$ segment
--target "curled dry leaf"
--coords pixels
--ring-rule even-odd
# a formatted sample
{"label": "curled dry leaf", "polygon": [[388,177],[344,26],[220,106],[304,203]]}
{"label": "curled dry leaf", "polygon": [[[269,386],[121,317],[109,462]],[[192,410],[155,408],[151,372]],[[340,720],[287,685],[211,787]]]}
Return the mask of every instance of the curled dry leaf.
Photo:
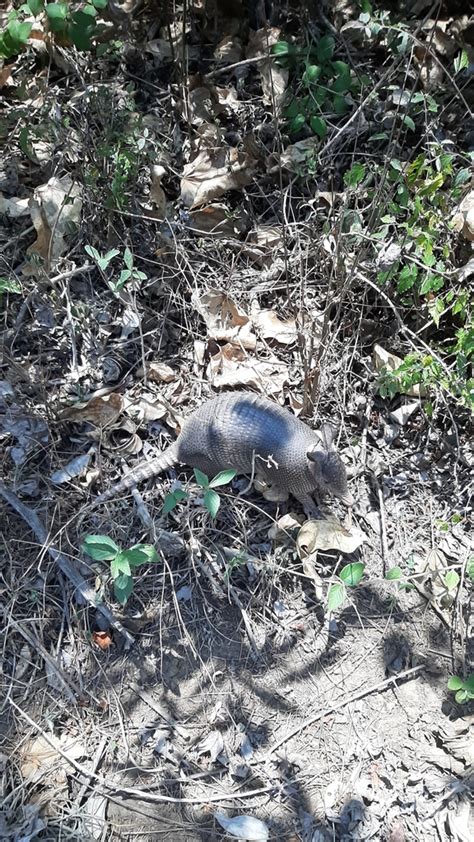
{"label": "curled dry leaf", "polygon": [[274,522],[267,533],[270,540],[275,541],[282,542],[282,538],[286,543],[295,530],[300,530],[302,523],[302,517],[296,515],[292,513],[287,513]]}
{"label": "curled dry leaf", "polygon": [[234,37],[231,35],[226,35],[218,44],[214,52],[214,56],[218,63],[223,64],[234,64],[240,61],[243,57],[243,49],[242,42],[238,37]]}
{"label": "curled dry leaf", "polygon": [[[53,177],[45,184],[37,187],[30,202],[30,211],[33,223],[36,230],[37,239],[27,250],[28,255],[40,257],[45,268],[50,268],[66,250],[66,235],[73,225],[79,225],[82,207],[81,188],[66,176],[62,178]],[[37,266],[33,260],[24,267],[24,274],[35,275],[39,271]]]}
{"label": "curled dry leaf", "polygon": [[121,395],[117,393],[110,394],[91,398],[87,403],[79,403],[65,409],[61,416],[62,420],[69,420],[78,423],[88,422],[97,427],[106,427],[111,425],[116,422],[123,408],[123,400]]}
{"label": "curled dry leaf", "polygon": [[296,319],[282,320],[273,310],[260,310],[253,318],[254,324],[261,336],[265,339],[271,339],[283,345],[289,345],[296,342],[298,333]]}
{"label": "curled dry leaf", "polygon": [[251,350],[256,348],[256,337],[252,332],[252,326],[250,318],[226,293],[212,289],[203,294],[194,293],[192,297],[193,305],[206,323],[209,338],[219,341],[235,342],[242,347]]}
{"label": "curled dry leaf", "polygon": [[124,418],[121,422],[108,429],[104,443],[107,448],[118,454],[137,454],[143,449],[143,443],[136,431],[135,423],[129,418]]}
{"label": "curled dry leaf", "polygon": [[248,356],[242,348],[229,343],[222,347],[211,357],[207,370],[208,379],[217,389],[226,386],[252,386],[267,395],[276,395],[281,393],[284,386],[289,380],[289,373],[286,365],[276,359],[268,360],[258,360]]}
{"label": "curled dry leaf", "polygon": [[474,190],[471,190],[463,199],[453,217],[452,223],[456,231],[462,234],[463,237],[470,242],[474,242]]}
{"label": "curled dry leaf", "polygon": [[150,198],[156,208],[156,217],[159,219],[164,219],[166,215],[166,195],[161,185],[161,180],[166,173],[166,171],[162,165],[153,165],[151,168],[151,177]]}
{"label": "curled dry leaf", "polygon": [[238,208],[232,211],[225,204],[219,203],[214,204],[190,211],[188,215],[189,219],[189,228],[194,232],[201,235],[210,235],[214,237],[227,238],[231,239],[239,236],[244,233],[248,226],[249,220],[248,216],[243,208]]}
{"label": "curled dry leaf", "polygon": [[[146,365],[146,375],[149,380],[155,382],[163,382],[168,383],[176,380],[178,376],[177,372],[168,365],[161,362],[148,362]],[[145,370],[141,367],[138,372],[138,377],[145,377]]]}
{"label": "curled dry leaf", "polygon": [[22,199],[14,197],[12,198],[7,198],[0,194],[0,215],[4,215],[11,219],[15,219],[29,214],[30,211],[29,206],[29,200],[26,198]]}
{"label": "curled dry leaf", "polygon": [[289,494],[275,486],[269,485],[263,476],[259,476],[258,469],[258,464],[256,464],[256,475],[253,482],[254,488],[268,501],[280,503],[288,501]]}
{"label": "curled dry leaf", "polygon": [[276,254],[282,246],[283,240],[281,228],[271,225],[260,225],[257,229],[251,232],[248,237],[244,249],[244,254],[260,266],[269,266],[274,261]]}
{"label": "curled dry leaf", "polygon": [[[312,137],[300,141],[287,147],[280,157],[280,161],[282,168],[294,173],[300,173],[302,167],[306,168],[312,159],[316,161],[320,144],[320,140]],[[278,167],[278,163],[274,166]]]}
{"label": "curled dry leaf", "polygon": [[368,540],[366,535],[357,526],[352,526],[349,532],[333,515],[325,519],[307,521],[300,530],[297,539],[297,547],[300,558],[304,558],[318,550],[324,551],[333,550],[349,554],[355,552],[363,542]]}
{"label": "curled dry leaf", "polygon": [[[181,199],[184,205],[189,208],[194,208],[222,197],[228,190],[238,190],[247,185],[252,181],[254,175],[256,163],[246,152],[240,151],[236,148],[224,145],[216,136],[217,132],[213,126],[204,125],[205,131],[201,135],[201,148],[194,160],[184,166],[181,184]],[[213,145],[209,142],[211,133],[214,133]]]}
{"label": "curled dry leaf", "polygon": [[[263,93],[263,100],[265,104],[274,104],[277,114],[280,110],[288,83],[289,70],[276,64],[273,58],[269,58],[258,63],[258,70],[260,74]],[[279,41],[281,29],[267,26],[250,33],[246,55],[249,59],[268,54],[271,47]]]}

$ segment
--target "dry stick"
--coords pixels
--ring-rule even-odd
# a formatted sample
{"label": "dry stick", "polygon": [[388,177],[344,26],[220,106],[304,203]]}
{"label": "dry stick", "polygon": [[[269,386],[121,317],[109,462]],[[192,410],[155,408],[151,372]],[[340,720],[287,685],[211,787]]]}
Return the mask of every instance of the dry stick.
{"label": "dry stick", "polygon": [[[156,794],[145,790],[110,784],[98,774],[88,769],[67,754],[60,746],[55,743],[50,734],[46,732],[21,708],[8,696],[7,701],[44,739],[48,744],[82,776],[94,779],[106,790],[111,790],[112,792],[157,803],[194,804],[212,803],[236,800],[260,795],[277,790],[278,786],[274,784],[252,790],[243,791],[232,793],[211,794],[193,798],[181,798]],[[95,789],[106,797],[110,797],[108,791]]]}
{"label": "dry stick", "polygon": [[135,642],[133,637],[114,616],[108,607],[101,603],[97,603],[97,594],[87,583],[69,559],[48,543],[47,533],[38,516],[34,511],[21,502],[13,492],[0,482],[0,494],[9,504],[26,522],[34,534],[38,542],[46,549],[61,571],[70,581],[85,601],[96,610],[100,611],[109,624],[125,637],[126,644],[125,648],[129,649]]}
{"label": "dry stick", "polygon": [[276,751],[285,743],[313,724],[331,714],[343,708],[347,705],[374,693],[382,692],[387,689],[398,681],[411,677],[420,672],[424,669],[424,665],[419,665],[394,676],[368,688],[362,689],[356,692],[350,696],[307,719],[292,731],[287,734],[272,747],[270,749],[269,754],[273,754]]}

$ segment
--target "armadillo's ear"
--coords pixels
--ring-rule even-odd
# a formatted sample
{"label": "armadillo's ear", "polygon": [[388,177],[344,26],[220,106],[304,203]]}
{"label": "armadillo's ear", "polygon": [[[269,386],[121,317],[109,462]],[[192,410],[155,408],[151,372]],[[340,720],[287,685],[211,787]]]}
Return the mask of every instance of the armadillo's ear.
{"label": "armadillo's ear", "polygon": [[320,433],[324,446],[327,451],[333,449],[333,443],[337,435],[338,429],[334,424],[325,423],[321,425]]}
{"label": "armadillo's ear", "polygon": [[321,469],[327,458],[327,452],[321,449],[315,449],[307,452],[307,457],[309,460],[318,464]]}

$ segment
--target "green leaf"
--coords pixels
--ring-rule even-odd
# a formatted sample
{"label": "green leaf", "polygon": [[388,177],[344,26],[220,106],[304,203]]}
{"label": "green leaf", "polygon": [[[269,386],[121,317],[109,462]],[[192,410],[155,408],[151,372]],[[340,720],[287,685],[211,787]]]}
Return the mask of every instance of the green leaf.
{"label": "green leaf", "polygon": [[463,680],[460,677],[456,676],[452,676],[448,681],[447,686],[449,690],[455,691],[460,689],[463,688],[464,684]]}
{"label": "green leaf", "polygon": [[129,561],[126,557],[126,553],[123,551],[117,553],[115,557],[111,560],[110,567],[112,578],[116,579],[116,578],[122,574],[129,576],[131,575],[131,570]]}
{"label": "green leaf", "polygon": [[347,102],[344,96],[336,94],[333,98],[333,106],[334,110],[337,115],[341,115],[346,113],[349,107]]}
{"label": "green leaf", "polygon": [[328,593],[328,600],[327,604],[329,612],[333,612],[342,605],[345,599],[345,593],[346,595],[345,586],[341,583],[335,583],[330,586]]}
{"label": "green leaf", "polygon": [[115,248],[112,249],[111,249],[103,256],[103,260],[106,260],[108,264],[114,257],[120,254],[119,250]]}
{"label": "green leaf", "polygon": [[13,42],[19,46],[23,46],[27,41],[32,28],[32,24],[15,20],[8,22],[7,31]]}
{"label": "green leaf", "polygon": [[468,699],[468,694],[466,690],[462,689],[455,694],[455,699],[457,703],[461,704],[465,703]]}
{"label": "green leaf", "polygon": [[154,546],[147,544],[137,544],[126,550],[125,550],[123,554],[132,566],[137,566],[144,563],[155,563],[161,560]]}
{"label": "green leaf", "polygon": [[83,551],[93,559],[99,561],[113,559],[120,552],[120,548],[115,543],[112,539],[104,535],[93,535],[85,536],[82,546]]}
{"label": "green leaf", "polygon": [[98,264],[101,258],[99,252],[95,248],[90,245],[86,245],[84,248],[85,252]]}
{"label": "green leaf", "polygon": [[131,250],[127,247],[126,246],[124,253],[124,260],[125,264],[129,270],[132,270],[133,266],[133,256]]}
{"label": "green leaf", "polygon": [[22,293],[22,288],[16,280],[4,277],[0,277],[0,295],[6,292],[20,294]]}
{"label": "green leaf", "polygon": [[413,120],[410,116],[406,115],[405,114],[402,118],[402,123],[406,125],[410,130],[414,132],[416,128]]}
{"label": "green leaf", "polygon": [[133,590],[133,577],[122,574],[114,579],[114,591],[116,599],[120,604],[125,605]]}
{"label": "green leaf", "polygon": [[332,90],[336,93],[345,93],[349,91],[351,87],[351,75],[349,66],[345,62],[339,61],[333,62],[333,67],[337,74],[335,81],[331,84]]}
{"label": "green leaf", "polygon": [[50,28],[54,32],[60,32],[65,30],[65,22],[68,12],[68,7],[66,3],[48,3],[45,8],[46,15],[48,19]]}
{"label": "green leaf", "polygon": [[454,70],[456,74],[462,70],[467,68],[469,65],[469,60],[467,52],[464,48],[459,55],[455,57],[454,64]]}
{"label": "green leaf", "polygon": [[321,74],[321,67],[318,65],[308,65],[303,75],[302,80],[307,85],[311,84],[317,81]]}
{"label": "green leaf", "polygon": [[235,477],[237,472],[233,469],[230,469],[219,472],[210,482],[208,487],[213,488],[224,485],[228,483]]}
{"label": "green leaf", "polygon": [[288,55],[290,51],[290,46],[288,42],[284,41],[280,41],[272,45],[271,49],[271,53],[276,56],[281,56]]}
{"label": "green leaf", "polygon": [[202,472],[198,469],[194,467],[194,474],[197,482],[200,487],[205,489],[209,487],[209,478]]}
{"label": "green leaf", "polygon": [[395,566],[386,572],[385,578],[388,580],[396,580],[400,579],[402,575],[402,571],[400,567],[399,566]]}
{"label": "green leaf", "polygon": [[360,163],[354,163],[351,169],[344,174],[344,183],[349,187],[354,188],[358,186],[364,179],[366,175],[366,169],[364,165]]}
{"label": "green leaf", "polygon": [[317,57],[319,62],[324,63],[328,61],[332,58],[334,52],[335,44],[334,38],[331,36],[323,36],[318,43],[316,49]]}
{"label": "green leaf", "polygon": [[462,186],[465,183],[470,180],[471,176],[471,170],[468,168],[461,168],[455,175],[453,181],[453,185],[456,187]]}
{"label": "green leaf", "polygon": [[[426,294],[435,291],[439,291],[444,285],[444,279],[440,276],[429,273],[427,273],[420,287],[420,294]],[[444,308],[442,305],[442,311]]]}
{"label": "green leaf", "polygon": [[93,6],[97,9],[106,9],[108,0],[92,0],[92,2]]}
{"label": "green leaf", "polygon": [[218,494],[214,491],[212,489],[208,488],[204,496],[204,504],[211,517],[215,518],[219,509],[220,505],[220,498]]}
{"label": "green leaf", "polygon": [[84,52],[92,50],[91,32],[89,26],[86,26],[82,23],[74,21],[68,29],[68,34],[72,42],[77,49]]}
{"label": "green leaf", "polygon": [[322,139],[326,138],[327,132],[327,127],[325,121],[321,118],[317,116],[313,116],[310,120],[310,126],[312,130],[316,135]]}
{"label": "green leaf", "polygon": [[418,274],[418,267],[414,264],[409,264],[401,270],[399,277],[397,288],[399,292],[403,292],[407,290],[412,288],[417,278]]}
{"label": "green leaf", "polygon": [[342,568],[339,574],[342,581],[349,587],[354,587],[358,585],[363,577],[365,568],[365,565],[361,562],[354,562],[346,565]]}
{"label": "green leaf", "polygon": [[131,277],[132,273],[130,269],[123,269],[125,270],[121,270],[118,281],[118,285],[121,289],[128,279],[129,280]]}
{"label": "green leaf", "polygon": [[184,500],[188,498],[188,493],[181,489],[175,489],[174,491],[167,494],[164,500],[162,511],[163,515],[165,515],[172,511],[175,508],[179,501]]}
{"label": "green leaf", "polygon": [[454,590],[459,585],[460,577],[456,571],[452,570],[446,573],[444,580],[446,587],[450,590]]}
{"label": "green leaf", "polygon": [[306,122],[304,114],[300,113],[293,118],[289,121],[288,128],[288,132],[291,134],[297,134],[302,128]]}
{"label": "green leaf", "polygon": [[33,14],[36,18],[44,7],[44,0],[27,0],[27,5],[32,15]]}

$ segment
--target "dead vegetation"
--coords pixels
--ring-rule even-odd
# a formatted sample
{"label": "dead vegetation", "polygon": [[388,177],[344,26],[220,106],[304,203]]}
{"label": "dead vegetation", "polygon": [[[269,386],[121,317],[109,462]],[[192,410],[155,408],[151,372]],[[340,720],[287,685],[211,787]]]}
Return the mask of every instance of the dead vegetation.
{"label": "dead vegetation", "polygon": [[[376,9],[366,4],[250,4],[250,11],[238,3],[94,4],[93,24],[71,11],[55,12],[34,1],[13,21],[2,15],[3,160],[0,165],[2,364],[0,379],[2,668],[0,840],[243,839],[318,842],[331,839],[467,840],[472,772],[472,695],[472,559],[469,539],[472,381],[472,92],[468,85],[474,22],[454,3]],[[267,487],[261,496],[242,477],[220,487],[217,513],[187,468],[94,510],[89,502],[139,460],[150,460],[177,436],[184,416],[213,393],[234,387],[263,393],[315,426],[334,422],[356,503],[351,526],[336,501],[326,501],[321,520],[306,522],[298,506],[283,512]],[[467,683],[456,700],[447,683],[452,675]],[[84,540],[99,535],[102,549],[85,553]]]}

